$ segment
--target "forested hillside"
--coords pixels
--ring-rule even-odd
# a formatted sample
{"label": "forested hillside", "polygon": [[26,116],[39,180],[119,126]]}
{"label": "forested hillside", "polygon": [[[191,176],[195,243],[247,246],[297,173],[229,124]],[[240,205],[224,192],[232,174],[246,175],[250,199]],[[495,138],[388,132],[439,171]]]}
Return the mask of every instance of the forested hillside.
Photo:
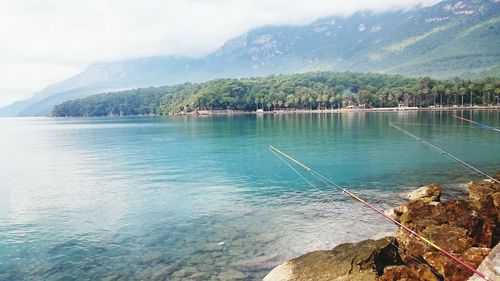
{"label": "forested hillside", "polygon": [[294,26],[265,26],[251,30],[228,41],[215,51],[200,58],[169,56],[139,58],[113,62],[96,63],[83,72],[69,79],[46,88],[27,100],[14,103],[10,106],[0,109],[0,115],[11,115],[28,116],[49,114],[54,105],[69,100],[105,92],[143,87],[180,84],[186,82],[204,82],[211,79],[262,76],[273,74],[300,73],[312,71],[348,71],[399,74],[411,77],[431,76],[440,79],[456,77],[476,79],[489,76],[500,77],[500,3],[496,0],[446,0],[429,7],[416,7],[406,10],[391,10],[378,13],[371,11],[360,11],[349,16],[333,16],[319,19],[309,24]]}
{"label": "forested hillside", "polygon": [[328,109],[345,107],[349,105],[364,104],[370,107],[394,107],[400,105],[424,107],[434,105],[457,105],[468,104],[483,105],[495,104],[499,102],[500,82],[497,78],[486,78],[478,80],[436,80],[429,78],[416,79],[395,75],[352,73],[315,72],[311,73],[271,76],[262,78],[240,79],[219,79],[197,84],[187,83],[174,86],[155,87],[96,95],[81,99],[65,102],[55,107],[52,116],[86,116],[168,114],[197,110],[230,109],[252,111],[259,109],[269,110],[282,109]]}

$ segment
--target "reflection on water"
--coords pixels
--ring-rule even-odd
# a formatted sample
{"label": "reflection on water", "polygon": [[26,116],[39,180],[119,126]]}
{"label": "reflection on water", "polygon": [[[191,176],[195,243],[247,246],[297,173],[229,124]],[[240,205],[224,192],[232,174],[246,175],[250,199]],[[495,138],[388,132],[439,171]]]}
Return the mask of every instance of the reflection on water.
{"label": "reflection on water", "polygon": [[[367,238],[395,229],[341,194],[314,181],[323,191],[313,190],[266,149],[271,143],[298,158],[340,184],[347,186],[381,208],[387,208],[401,201],[404,192],[431,181],[443,182],[450,197],[464,192],[462,183],[478,176],[388,126],[388,121],[401,122],[400,126],[490,173],[500,170],[500,135],[451,118],[451,113],[377,113],[225,116],[203,118],[187,117],[100,118],[78,119],[0,119],[0,195],[0,280],[44,280],[99,279],[215,280],[236,278],[259,279],[271,268],[283,260],[313,250],[331,248],[339,243]],[[462,112],[478,121],[500,127],[500,115],[498,111]]]}

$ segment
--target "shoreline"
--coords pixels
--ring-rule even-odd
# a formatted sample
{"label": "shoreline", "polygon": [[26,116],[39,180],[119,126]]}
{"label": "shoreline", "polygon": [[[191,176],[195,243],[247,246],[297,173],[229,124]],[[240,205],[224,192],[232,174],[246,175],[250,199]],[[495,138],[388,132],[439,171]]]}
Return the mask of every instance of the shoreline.
{"label": "shoreline", "polygon": [[489,106],[445,107],[423,108],[376,108],[354,109],[317,109],[313,110],[307,109],[294,109],[284,110],[262,111],[224,110],[203,110],[188,112],[171,113],[164,115],[159,114],[115,115],[78,116],[2,116],[0,119],[23,118],[88,118],[111,117],[150,117],[173,116],[219,116],[242,115],[260,115],[281,114],[285,115],[294,114],[336,114],[349,113],[372,112],[378,112],[382,113],[393,112],[432,112],[467,111],[491,111],[500,110],[500,105],[496,106]]}
{"label": "shoreline", "polygon": [[[295,109],[283,110],[261,111],[226,110],[203,110],[188,112],[184,112],[169,114],[171,116],[201,116],[224,115],[255,115],[282,114],[328,114],[337,113],[335,114],[343,113],[366,112],[428,112],[451,111],[480,110],[500,110],[500,105],[496,106],[485,106],[451,107],[416,108],[411,107],[409,108],[401,108],[397,107],[391,108],[381,108],[337,109]],[[152,115],[155,116],[162,116],[160,115]]]}

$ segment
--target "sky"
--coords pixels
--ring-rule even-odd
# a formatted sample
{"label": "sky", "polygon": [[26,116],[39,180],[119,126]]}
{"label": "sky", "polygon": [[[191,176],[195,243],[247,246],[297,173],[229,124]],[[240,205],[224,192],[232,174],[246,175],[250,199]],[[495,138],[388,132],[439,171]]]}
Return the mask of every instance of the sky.
{"label": "sky", "polygon": [[256,27],[272,24],[285,24],[294,25],[307,24],[321,17],[336,15],[348,15],[359,10],[366,9],[378,12],[393,9],[406,9],[419,5],[427,6],[439,2],[438,0],[227,0],[28,0],[0,0],[0,107],[15,101],[26,98],[50,84],[61,81],[81,72],[92,63],[158,55],[170,55],[194,57],[201,57],[215,50],[228,40]]}

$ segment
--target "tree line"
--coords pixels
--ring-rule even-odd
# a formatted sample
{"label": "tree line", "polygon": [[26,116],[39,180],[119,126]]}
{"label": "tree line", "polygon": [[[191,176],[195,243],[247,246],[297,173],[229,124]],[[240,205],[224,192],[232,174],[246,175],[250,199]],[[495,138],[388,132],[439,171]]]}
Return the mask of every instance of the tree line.
{"label": "tree line", "polygon": [[173,86],[153,87],[95,95],[76,100],[68,101],[56,106],[53,111],[53,116],[85,116],[169,114],[199,110],[234,110],[255,111],[259,109],[267,111],[279,109],[336,109],[354,105],[364,105],[368,107],[395,107],[402,105],[413,107],[481,105],[499,104],[500,94],[500,80],[494,77],[473,80],[459,79],[438,80],[427,77],[421,78],[410,78],[398,75],[390,75],[370,73],[358,73],[312,72],[300,74],[276,75],[265,77],[241,79],[219,79],[201,83],[186,83]]}

